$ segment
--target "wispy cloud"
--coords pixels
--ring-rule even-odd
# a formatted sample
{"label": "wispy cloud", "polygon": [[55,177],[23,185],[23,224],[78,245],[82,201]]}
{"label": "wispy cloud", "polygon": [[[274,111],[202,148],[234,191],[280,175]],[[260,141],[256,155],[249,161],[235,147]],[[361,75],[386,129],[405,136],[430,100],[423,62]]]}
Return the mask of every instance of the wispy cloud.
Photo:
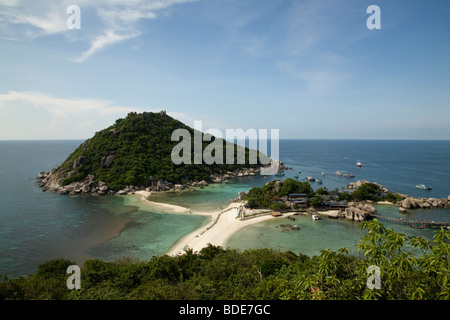
{"label": "wispy cloud", "polygon": [[[94,1],[80,0],[75,2],[81,10],[82,29],[85,12],[94,13],[98,20],[91,24],[91,30],[87,38],[77,39],[79,41],[88,41],[89,47],[77,58],[71,60],[77,62],[82,62],[109,45],[138,37],[141,33],[138,27],[138,21],[145,19],[156,19],[158,12],[177,4],[196,1],[198,0],[103,0]],[[9,0],[0,0],[0,39],[22,41],[49,35],[60,34],[65,35],[73,41],[73,32],[68,31],[66,21],[69,16],[66,11],[67,7],[73,4],[73,0],[62,0],[57,2],[50,0],[31,1]]]}
{"label": "wispy cloud", "polygon": [[23,92],[11,91],[6,94],[0,94],[0,108],[4,108],[8,107],[8,103],[20,101],[34,106],[35,109],[46,111],[55,116],[60,116],[64,117],[83,114],[90,112],[94,112],[100,115],[115,114],[119,114],[133,111],[132,108],[120,106],[115,106],[111,101],[94,99],[67,99],[55,97],[44,93],[32,92]]}
{"label": "wispy cloud", "polygon": [[129,112],[136,111],[128,107],[114,105],[111,101],[91,99],[69,99],[57,97],[43,93],[31,92],[22,92],[12,91],[5,94],[0,94],[0,111],[2,115],[0,122],[2,129],[0,139],[23,138],[27,139],[31,138],[36,139],[69,139],[86,138],[92,136],[95,132],[114,123],[115,119],[125,116]]}
{"label": "wispy cloud", "polygon": [[[13,138],[36,139],[80,139],[90,137],[97,131],[112,125],[116,119],[125,117],[130,112],[159,112],[161,109],[138,107],[131,107],[118,105],[109,100],[72,98],[62,98],[42,92],[12,91],[0,95],[0,129],[0,140]],[[192,120],[184,113],[168,111],[169,115],[182,121]]]}
{"label": "wispy cloud", "polygon": [[98,36],[91,41],[89,49],[85,51],[77,58],[71,59],[75,62],[83,62],[91,56],[99,51],[104,48],[117,42],[125,40],[134,38],[140,35],[140,32],[125,34],[117,34],[114,30],[109,30],[104,33]]}
{"label": "wispy cloud", "polygon": [[67,31],[65,16],[65,11],[58,10],[57,6],[51,5],[41,12],[36,10],[22,9],[18,1],[7,3],[4,2],[0,3],[0,21],[4,22],[0,26],[0,38],[5,39],[14,39],[16,40],[31,39],[42,36],[60,33]]}

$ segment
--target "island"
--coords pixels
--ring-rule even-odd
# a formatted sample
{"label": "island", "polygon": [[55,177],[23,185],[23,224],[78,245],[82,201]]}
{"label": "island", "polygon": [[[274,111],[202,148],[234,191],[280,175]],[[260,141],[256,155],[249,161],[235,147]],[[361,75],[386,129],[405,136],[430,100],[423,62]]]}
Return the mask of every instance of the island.
{"label": "island", "polygon": [[[257,175],[264,166],[269,166],[271,159],[258,152],[258,160],[256,164],[251,164],[249,160],[250,149],[233,144],[235,162],[229,164],[225,163],[185,163],[175,164],[171,158],[171,154],[178,142],[171,139],[173,132],[178,129],[184,129],[194,137],[194,129],[169,116],[164,110],[158,113],[148,112],[139,113],[131,112],[123,119],[119,119],[111,126],[98,132],[91,138],[85,141],[59,166],[47,172],[40,172],[37,177],[39,185],[45,191],[67,194],[93,193],[101,195],[108,194],[117,194],[122,195],[135,192],[140,190],[153,191],[181,190],[187,187],[203,187],[210,183],[217,183],[236,177]],[[231,143],[214,137],[207,140],[223,144],[224,158],[226,148]],[[237,162],[238,153],[243,150],[245,157],[245,162],[241,164]],[[202,151],[210,144],[202,138]],[[284,164],[280,162],[279,170],[285,169]],[[265,159],[265,165],[259,159]]]}

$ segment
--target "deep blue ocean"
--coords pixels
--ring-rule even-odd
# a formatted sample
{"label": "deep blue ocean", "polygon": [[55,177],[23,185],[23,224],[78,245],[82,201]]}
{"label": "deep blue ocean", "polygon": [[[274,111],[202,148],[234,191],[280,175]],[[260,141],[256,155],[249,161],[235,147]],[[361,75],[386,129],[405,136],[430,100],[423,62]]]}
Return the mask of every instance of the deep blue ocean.
{"label": "deep blue ocean", "polygon": [[[48,171],[64,161],[83,141],[0,141],[0,275],[20,276],[36,272],[38,265],[50,259],[65,258],[73,260],[79,265],[86,259],[98,258],[112,260],[125,256],[141,259],[149,259],[153,256],[164,254],[178,239],[209,221],[205,217],[194,215],[168,214],[149,212],[132,205],[119,196],[94,196],[90,195],[72,196],[41,192],[35,178],[40,171]],[[311,183],[314,189],[324,187],[331,189],[345,187],[349,182],[366,179],[372,182],[377,182],[393,191],[416,196],[447,198],[450,194],[450,141],[340,140],[280,140],[280,160],[293,169],[287,171],[284,178],[292,177],[300,171],[299,180],[308,175],[323,179],[323,184]],[[362,234],[358,223],[340,220],[321,219],[316,223],[305,217],[299,217],[295,223],[301,226],[301,231],[294,234],[279,232],[277,220],[259,224],[244,229],[231,238],[227,246],[241,249],[261,247],[269,247],[314,255],[326,248],[335,249],[344,246],[354,246]],[[199,209],[223,208],[241,191],[245,191],[254,186],[261,186],[276,177],[268,176],[256,176],[237,179],[228,184],[214,185],[198,191],[174,196],[160,195],[159,200]],[[407,218],[420,220],[449,221],[450,213],[448,209],[436,210],[417,210]],[[421,232],[424,236],[432,237],[431,230],[419,231],[404,226],[388,225],[393,229],[410,234]],[[394,216],[400,215],[395,207],[378,205],[379,213]],[[354,179],[335,175],[336,171],[355,174]],[[432,185],[432,190],[416,190],[416,184]],[[356,166],[357,160],[363,163],[361,169]]]}

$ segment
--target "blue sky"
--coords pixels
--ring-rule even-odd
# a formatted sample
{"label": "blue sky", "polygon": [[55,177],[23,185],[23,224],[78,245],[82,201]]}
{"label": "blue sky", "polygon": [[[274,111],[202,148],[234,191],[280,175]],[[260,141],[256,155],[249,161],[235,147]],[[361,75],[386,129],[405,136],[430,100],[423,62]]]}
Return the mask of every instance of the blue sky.
{"label": "blue sky", "polygon": [[[0,139],[85,139],[132,111],[165,111],[192,127],[194,120],[202,120],[204,129],[280,129],[280,138],[333,139],[450,139],[450,2],[446,0],[419,1],[403,0],[308,0],[158,0],[38,1],[0,0]],[[81,11],[81,29],[69,30],[66,25],[68,5],[78,5]],[[371,15],[365,12],[369,5],[378,5],[381,10],[381,30],[369,30],[365,22]]]}

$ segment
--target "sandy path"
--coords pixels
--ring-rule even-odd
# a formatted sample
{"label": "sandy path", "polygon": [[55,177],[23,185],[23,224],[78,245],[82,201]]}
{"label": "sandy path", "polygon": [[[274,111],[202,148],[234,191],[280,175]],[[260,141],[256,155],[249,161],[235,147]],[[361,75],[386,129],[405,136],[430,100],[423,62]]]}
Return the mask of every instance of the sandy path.
{"label": "sandy path", "polygon": [[243,203],[231,203],[228,207],[221,211],[212,213],[201,213],[211,215],[211,221],[207,225],[200,228],[189,234],[176,243],[166,254],[173,255],[182,254],[185,248],[190,248],[196,253],[209,244],[225,247],[227,240],[239,230],[247,226],[274,218],[270,215],[264,215],[245,220],[241,220],[237,218],[239,207]]}
{"label": "sandy path", "polygon": [[[190,208],[157,202],[152,202],[147,199],[151,193],[146,191],[139,191],[135,193],[140,195],[137,205],[142,205],[146,208],[160,212],[169,212],[183,214],[193,214],[206,216],[210,216],[210,221],[205,225],[187,235],[178,241],[166,254],[171,255],[183,254],[185,248],[191,248],[194,252],[198,252],[209,244],[225,247],[227,240],[238,231],[247,226],[275,218],[270,214],[262,215],[242,220],[237,218],[239,207],[244,203],[230,203],[228,207],[220,211],[202,212],[191,213]],[[291,215],[288,213],[282,216]]]}

